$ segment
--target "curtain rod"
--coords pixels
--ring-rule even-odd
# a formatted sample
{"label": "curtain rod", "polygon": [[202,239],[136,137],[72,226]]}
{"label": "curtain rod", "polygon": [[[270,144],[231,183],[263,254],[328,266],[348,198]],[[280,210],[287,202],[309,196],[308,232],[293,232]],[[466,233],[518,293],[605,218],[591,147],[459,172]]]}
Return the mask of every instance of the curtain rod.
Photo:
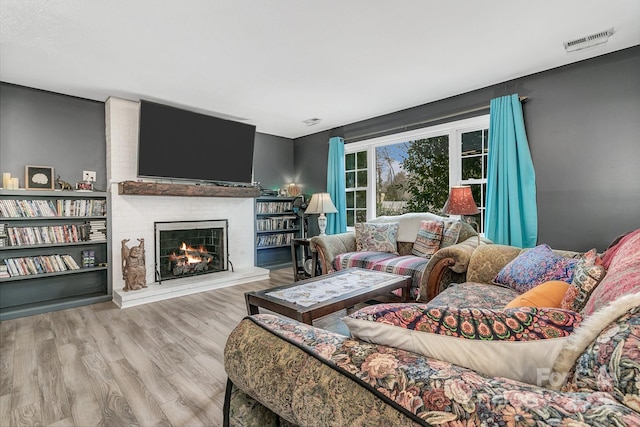
{"label": "curtain rod", "polygon": [[[398,126],[384,130],[362,135],[357,136],[350,138],[345,138],[345,142],[355,139],[359,140],[380,134],[385,134],[397,130],[407,130],[407,128],[412,128],[418,126],[459,116],[488,109],[490,108],[490,105],[485,105],[483,106],[474,108],[430,119],[422,121],[404,125]],[[529,98],[526,96],[519,96],[520,103],[525,101]]]}

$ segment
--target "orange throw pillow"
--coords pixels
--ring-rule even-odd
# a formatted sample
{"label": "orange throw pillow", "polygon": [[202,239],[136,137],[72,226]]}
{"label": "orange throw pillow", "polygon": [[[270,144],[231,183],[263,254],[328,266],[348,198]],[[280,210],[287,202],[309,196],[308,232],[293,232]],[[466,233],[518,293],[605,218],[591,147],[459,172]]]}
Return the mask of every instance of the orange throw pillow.
{"label": "orange throw pillow", "polygon": [[505,308],[522,307],[552,307],[559,308],[570,285],[564,281],[556,280],[545,282],[537,286],[513,299]]}

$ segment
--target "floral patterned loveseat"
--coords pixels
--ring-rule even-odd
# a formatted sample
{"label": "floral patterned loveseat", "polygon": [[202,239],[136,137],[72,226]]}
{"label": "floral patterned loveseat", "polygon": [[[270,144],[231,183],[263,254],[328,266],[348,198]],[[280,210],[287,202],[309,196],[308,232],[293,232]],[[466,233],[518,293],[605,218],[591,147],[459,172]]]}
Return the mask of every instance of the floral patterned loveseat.
{"label": "floral patterned loveseat", "polygon": [[[507,298],[487,291],[496,285],[479,282],[449,286],[434,300],[424,304],[381,304],[359,310],[344,318],[345,323],[364,325],[356,335],[349,337],[270,314],[247,316],[230,334],[224,352],[224,360],[228,381],[224,410],[226,424],[232,426],[551,426],[640,426],[640,230],[620,245],[609,259],[607,275],[590,295],[583,311],[575,311],[564,308],[502,307]],[[499,346],[510,344],[512,349],[530,344],[539,347],[503,358],[488,356],[489,364],[507,375],[492,375],[448,361],[448,357],[430,357],[416,342],[418,332],[431,339],[487,345],[493,340]],[[534,382],[510,378],[521,363],[546,352],[552,356],[550,368],[540,369]],[[478,279],[479,272],[495,261],[495,256],[474,260],[473,254],[466,264],[465,276]],[[548,342],[560,350],[556,353],[541,351]],[[467,358],[486,358],[487,354],[471,351]],[[398,334],[395,346],[384,342],[393,334]],[[465,303],[465,294],[473,295],[469,300],[473,307]],[[563,252],[566,258],[582,254]],[[367,336],[367,328],[378,332]],[[438,344],[430,350],[443,351]],[[481,295],[488,296],[483,304]]]}

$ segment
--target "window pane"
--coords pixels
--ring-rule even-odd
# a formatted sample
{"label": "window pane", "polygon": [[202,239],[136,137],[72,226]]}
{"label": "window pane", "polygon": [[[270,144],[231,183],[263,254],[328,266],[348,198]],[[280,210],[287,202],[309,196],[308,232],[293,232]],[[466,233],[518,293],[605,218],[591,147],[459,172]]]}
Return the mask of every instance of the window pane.
{"label": "window pane", "polygon": [[356,191],[355,194],[355,206],[358,208],[366,208],[366,191]]}
{"label": "window pane", "polygon": [[473,184],[472,186],[471,184],[471,190],[474,200],[475,201],[477,206],[483,206],[483,203],[481,203],[481,200],[483,200],[481,192],[482,190],[481,185],[477,184]]}
{"label": "window pane", "polygon": [[355,168],[355,153],[345,154],[345,170],[347,171],[356,169]]}
{"label": "window pane", "polygon": [[488,152],[489,135],[489,131],[490,130],[487,129],[483,130],[484,148],[485,153]]}
{"label": "window pane", "polygon": [[346,172],[345,177],[345,184],[346,188],[354,188],[356,185],[356,177],[355,172]]}
{"label": "window pane", "polygon": [[352,210],[347,210],[346,215],[346,222],[348,227],[352,227],[354,224],[354,211]]}
{"label": "window pane", "polygon": [[447,200],[449,191],[449,140],[448,135],[434,137],[414,141],[408,146],[406,158],[403,162],[403,168],[406,175],[406,183],[404,187],[408,194],[407,201],[407,212],[437,212],[441,210]]}
{"label": "window pane", "polygon": [[357,155],[357,169],[366,169],[367,167],[367,151],[363,151],[356,153]]}
{"label": "window pane", "polygon": [[473,179],[478,179],[482,178],[482,158],[483,156],[474,156],[476,157],[462,158],[462,180]]}
{"label": "window pane", "polygon": [[483,167],[482,178],[485,179],[487,178],[488,160],[488,155],[483,155],[482,158],[483,163]]}
{"label": "window pane", "polygon": [[346,192],[346,206],[349,210],[350,207],[351,209],[355,208],[355,193],[352,191],[348,192]]}
{"label": "window pane", "polygon": [[358,171],[357,174],[357,178],[356,187],[367,187],[367,171],[365,170],[363,171]]}
{"label": "window pane", "polygon": [[464,133],[462,135],[462,156],[477,154],[481,153],[483,149],[483,133],[482,129],[477,131]]}
{"label": "window pane", "polygon": [[366,216],[367,212],[366,209],[362,209],[364,210],[356,210],[356,222],[366,222]]}

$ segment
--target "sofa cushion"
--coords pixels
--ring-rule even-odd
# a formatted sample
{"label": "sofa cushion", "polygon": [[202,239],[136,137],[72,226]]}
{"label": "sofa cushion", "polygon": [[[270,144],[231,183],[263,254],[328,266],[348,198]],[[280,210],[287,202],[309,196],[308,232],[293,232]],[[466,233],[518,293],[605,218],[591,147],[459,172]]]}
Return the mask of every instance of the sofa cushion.
{"label": "sofa cushion", "polygon": [[583,255],[576,265],[572,282],[561,303],[561,308],[570,309],[578,312],[582,312],[590,296],[595,289],[605,276],[607,270],[601,265],[602,261],[598,256],[594,248]]}
{"label": "sofa cushion", "polygon": [[[412,281],[410,293],[412,298],[417,299],[419,295],[420,284],[425,270],[429,261],[427,258],[409,255],[405,256],[399,256],[374,262],[371,268],[374,270],[401,275],[412,276]],[[400,296],[401,290],[396,293],[396,295]]]}
{"label": "sofa cushion", "polygon": [[434,214],[426,212],[413,212],[399,215],[389,216],[380,216],[366,222],[375,224],[384,223],[398,223],[398,231],[397,240],[401,242],[409,242],[413,243],[416,239],[417,234],[422,220],[444,220],[444,217]]}
{"label": "sofa cushion", "polygon": [[229,336],[224,353],[225,371],[233,383],[297,425],[332,426],[470,426],[480,425],[541,426],[546,425],[579,426],[640,425],[640,415],[617,401],[608,393],[564,393],[503,378],[488,378],[467,368],[400,349],[358,341],[280,316],[261,314],[245,318]]}
{"label": "sofa cushion", "polygon": [[444,227],[443,231],[442,240],[440,244],[440,248],[445,248],[453,245],[457,243],[459,238],[462,227],[462,223],[460,221],[448,219],[444,221]]}
{"label": "sofa cushion", "polygon": [[486,375],[507,378],[540,385],[539,369],[545,369],[550,372],[558,355],[572,332],[582,319],[578,313],[562,309],[525,307],[501,310],[494,310],[471,308],[445,308],[413,303],[409,304],[380,304],[363,308],[342,319],[354,338],[377,344],[395,347],[466,367]]}
{"label": "sofa cushion", "polygon": [[506,305],[505,308],[522,307],[550,307],[561,308],[561,304],[570,285],[563,281],[555,281],[545,282],[518,296]]}
{"label": "sofa cushion", "polygon": [[387,252],[397,254],[397,241],[398,223],[385,223],[381,224],[367,223],[356,223],[354,226],[355,230],[356,248],[357,251],[366,251]]}
{"label": "sofa cushion", "polygon": [[576,329],[558,357],[550,375],[553,379],[550,388],[568,391],[585,390],[608,392],[614,394],[615,398],[635,410],[640,411],[640,333],[640,293],[623,296],[605,306],[585,319],[581,326]]}
{"label": "sofa cushion", "polygon": [[516,291],[512,289],[491,284],[470,282],[466,282],[458,284],[452,284],[428,302],[430,306],[451,307],[470,307],[492,309],[501,309],[520,294]]}
{"label": "sofa cushion", "polygon": [[443,237],[444,221],[422,221],[415,241],[412,250],[412,255],[419,257],[429,258],[438,251]]}
{"label": "sofa cushion", "polygon": [[[640,229],[621,239],[619,246],[615,247],[615,256],[608,258],[605,252],[604,260],[609,262],[606,275],[590,296],[584,309],[584,314],[587,316],[593,313],[609,303],[624,295],[640,292]],[[606,250],[608,252],[614,248]]]}
{"label": "sofa cushion", "polygon": [[364,251],[360,252],[348,252],[337,255],[334,261],[334,269],[337,271],[353,267],[358,267],[368,269],[372,269],[374,264],[380,261],[396,258],[398,256],[388,252],[383,252]]}
{"label": "sofa cushion", "polygon": [[493,281],[494,284],[509,287],[521,293],[525,292],[542,283],[553,280],[562,280],[570,283],[573,278],[573,272],[577,259],[567,258],[555,254],[547,244],[542,244],[522,253],[502,268]]}

